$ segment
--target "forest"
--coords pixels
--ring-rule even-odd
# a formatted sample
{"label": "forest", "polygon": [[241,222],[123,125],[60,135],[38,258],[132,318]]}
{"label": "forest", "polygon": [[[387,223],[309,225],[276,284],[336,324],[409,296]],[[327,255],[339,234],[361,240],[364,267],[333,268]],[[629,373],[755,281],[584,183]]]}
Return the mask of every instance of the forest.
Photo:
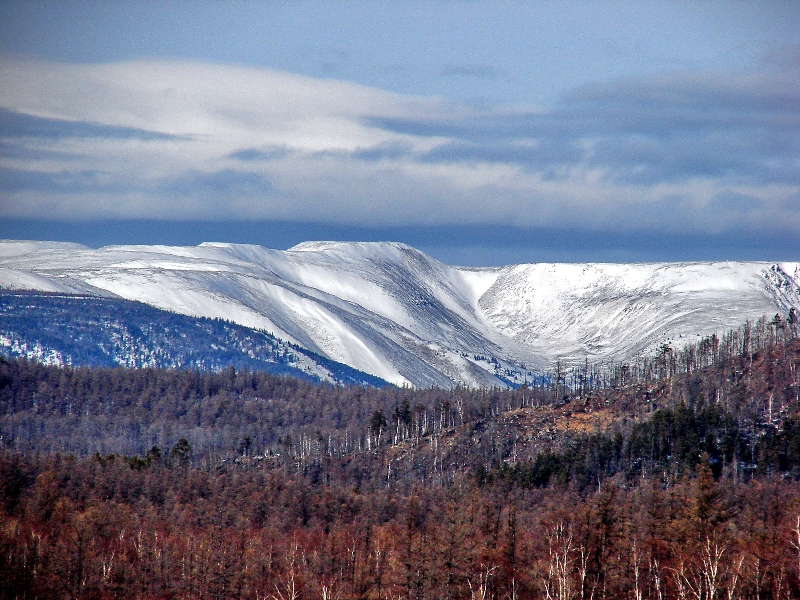
{"label": "forest", "polygon": [[329,385],[241,368],[213,371],[49,366],[19,358],[0,359],[0,592],[3,598],[292,598],[647,599],[800,598],[800,346],[794,314],[743,325],[740,329],[625,364],[561,368],[517,389],[423,389]]}
{"label": "forest", "polygon": [[302,363],[311,363],[317,367],[313,371],[327,373],[330,378],[344,384],[387,385],[383,380],[279,339],[267,332],[246,327],[229,321],[177,314],[139,302],[113,297],[33,291],[0,289],[0,355],[31,358],[44,363],[77,366],[126,367],[215,371],[231,367],[251,369],[319,381],[319,377]]}

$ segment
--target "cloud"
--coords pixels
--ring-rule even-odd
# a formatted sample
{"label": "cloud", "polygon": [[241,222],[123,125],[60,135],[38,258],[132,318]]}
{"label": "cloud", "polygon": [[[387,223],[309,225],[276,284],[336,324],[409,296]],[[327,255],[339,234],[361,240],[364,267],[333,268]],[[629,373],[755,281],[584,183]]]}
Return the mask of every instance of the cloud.
{"label": "cloud", "polygon": [[490,65],[484,64],[457,64],[446,67],[440,72],[440,76],[445,77],[468,77],[492,79],[499,77],[502,74],[500,70]]}
{"label": "cloud", "polygon": [[758,211],[764,207],[764,202],[758,198],[748,195],[729,192],[715,196],[708,205],[708,209],[715,211],[732,212],[736,213]]}
{"label": "cloud", "polygon": [[7,138],[31,137],[36,138],[99,138],[120,139],[161,140],[180,139],[180,137],[164,133],[131,127],[112,126],[97,123],[48,118],[44,118],[0,108],[0,136]]}
{"label": "cloud", "polygon": [[108,174],[98,171],[64,171],[53,173],[6,168],[0,168],[0,191],[10,192],[31,191],[35,192],[66,193],[98,192],[117,193],[124,191],[126,187]]}
{"label": "cloud", "polygon": [[199,194],[210,195],[220,200],[224,200],[232,196],[246,196],[250,194],[269,194],[272,190],[272,185],[262,174],[238,171],[231,169],[226,169],[210,173],[191,171],[182,174],[176,178],[164,181],[157,188],[164,192],[187,196],[193,196]]}
{"label": "cloud", "polygon": [[[575,89],[549,108],[495,106],[478,108],[435,98],[401,95],[346,82],[254,68],[179,61],[144,61],[84,66],[5,57],[0,66],[0,215],[36,216],[43,206],[58,206],[59,214],[77,218],[110,217],[293,220],[366,226],[400,225],[485,224],[616,231],[658,229],[705,232],[727,230],[770,231],[776,222],[786,230],[800,230],[800,213],[786,210],[800,194],[800,77],[784,58],[779,69],[737,74],[672,73],[635,80],[607,81]],[[452,75],[477,76],[480,71],[455,66]]]}
{"label": "cloud", "polygon": [[529,139],[480,143],[469,141],[456,141],[442,144],[418,156],[419,161],[434,163],[477,162],[511,164],[520,166],[533,173],[540,173],[543,177],[552,178],[562,168],[568,165],[579,164],[584,157],[584,149],[570,141],[546,139]]}
{"label": "cloud", "polygon": [[413,156],[413,150],[410,144],[390,143],[369,148],[361,149],[354,151],[349,154],[353,159],[370,162],[397,159]]}
{"label": "cloud", "polygon": [[780,71],[797,73],[800,69],[800,44],[789,44],[777,48],[769,52],[763,56],[763,60],[766,65],[779,69]]}
{"label": "cloud", "polygon": [[550,111],[516,112],[491,111],[443,120],[372,119],[371,124],[394,133],[450,140],[427,153],[425,159],[446,162],[483,159],[518,164],[534,169],[581,168],[605,170],[609,181],[650,185],[701,178],[712,178],[734,182],[783,183],[796,186],[800,181],[800,76],[720,78],[676,75],[643,81],[627,81],[585,87],[569,95]]}
{"label": "cloud", "polygon": [[258,161],[268,161],[281,159],[286,157],[290,154],[290,150],[285,147],[270,147],[261,149],[255,148],[246,148],[232,152],[228,156],[234,159],[245,162]]}

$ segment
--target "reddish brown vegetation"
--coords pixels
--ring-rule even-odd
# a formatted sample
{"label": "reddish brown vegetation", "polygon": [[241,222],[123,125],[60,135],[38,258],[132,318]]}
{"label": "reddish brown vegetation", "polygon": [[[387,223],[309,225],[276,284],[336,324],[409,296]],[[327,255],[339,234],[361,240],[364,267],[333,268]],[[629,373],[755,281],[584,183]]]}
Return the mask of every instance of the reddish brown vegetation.
{"label": "reddish brown vegetation", "polygon": [[135,471],[123,460],[28,458],[8,454],[1,456],[5,503],[0,534],[0,577],[6,598],[708,598],[792,598],[800,594],[799,484],[775,479],[741,484],[714,481],[709,469],[701,469],[697,477],[664,484],[654,479],[632,488],[611,481],[583,497],[567,489],[524,490],[497,485],[479,488],[460,478],[450,487],[415,487],[401,495],[388,488],[365,493],[338,486],[311,486],[307,479],[278,470],[234,468],[212,472],[190,468],[158,466]]}
{"label": "reddish brown vegetation", "polygon": [[[652,380],[619,366],[609,387],[555,384],[510,392],[495,390],[368,390],[320,387],[249,373],[213,374],[74,370],[61,371],[23,363],[0,364],[0,387],[5,431],[16,432],[10,448],[0,453],[0,598],[129,598],[376,599],[503,598],[560,599],[786,599],[800,597],[800,423],[798,416],[800,344],[793,334],[762,349],[721,356],[713,347],[675,372],[664,360],[665,379]],[[36,432],[57,432],[62,419],[90,434],[79,443],[88,448],[124,442],[135,448],[138,456],[36,454]],[[144,453],[143,423],[169,441],[164,452]],[[71,439],[62,436],[46,444],[70,448]]]}

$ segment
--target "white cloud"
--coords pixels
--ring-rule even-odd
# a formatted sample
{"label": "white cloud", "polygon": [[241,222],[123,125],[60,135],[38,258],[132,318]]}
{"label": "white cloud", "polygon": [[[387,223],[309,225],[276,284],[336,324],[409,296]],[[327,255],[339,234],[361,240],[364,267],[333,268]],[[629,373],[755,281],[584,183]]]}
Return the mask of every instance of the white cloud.
{"label": "white cloud", "polygon": [[[0,129],[0,216],[65,218],[280,219],[373,225],[406,224],[493,223],[526,226],[717,231],[740,226],[762,228],[777,221],[785,228],[800,228],[800,213],[785,209],[800,197],[800,187],[787,154],[798,146],[796,122],[782,107],[796,98],[762,78],[739,93],[728,84],[718,85],[728,120],[717,124],[712,104],[696,100],[702,90],[713,91],[717,77],[698,81],[687,104],[685,80],[679,77],[627,84],[610,84],[580,91],[549,111],[499,108],[480,111],[435,98],[406,96],[341,81],[312,78],[271,70],[183,61],[142,61],[108,64],[64,64],[8,57],[0,59],[0,108],[5,111]],[[749,117],[763,129],[765,116],[772,116],[783,132],[780,146],[767,148],[760,164],[748,155],[757,140],[747,132]],[[761,90],[773,100],[768,111],[749,116]],[[670,127],[683,127],[674,136],[652,118],[668,113]],[[758,180],[748,182],[740,173],[758,166]],[[724,151],[737,134],[741,141],[726,158]],[[737,128],[725,137],[732,120]]]}

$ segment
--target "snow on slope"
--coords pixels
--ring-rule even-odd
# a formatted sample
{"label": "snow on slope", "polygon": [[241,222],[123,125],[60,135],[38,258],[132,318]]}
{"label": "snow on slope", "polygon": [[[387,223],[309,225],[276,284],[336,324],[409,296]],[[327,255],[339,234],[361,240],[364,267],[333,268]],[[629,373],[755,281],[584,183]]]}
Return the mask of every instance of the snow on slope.
{"label": "snow on slope", "polygon": [[735,327],[746,320],[779,312],[784,314],[793,306],[800,306],[800,268],[794,263],[781,264],[720,262],[714,263],[585,264],[549,264],[521,265],[505,268],[492,286],[481,298],[479,303],[487,318],[503,332],[539,353],[575,360],[582,357],[623,359],[644,352],[665,341],[695,338]]}
{"label": "snow on slope", "polygon": [[0,241],[0,286],[115,295],[185,314],[221,318],[268,331],[330,358],[395,383],[419,386],[488,385],[523,382],[531,369],[547,368],[556,360],[623,359],[652,348],[663,340],[694,337],[737,326],[744,320],[800,306],[800,265],[793,263],[536,264],[482,269],[449,267],[406,245],[391,243],[307,242],[283,252],[250,245],[206,243],[196,247],[112,246],[95,250],[75,245]]}

